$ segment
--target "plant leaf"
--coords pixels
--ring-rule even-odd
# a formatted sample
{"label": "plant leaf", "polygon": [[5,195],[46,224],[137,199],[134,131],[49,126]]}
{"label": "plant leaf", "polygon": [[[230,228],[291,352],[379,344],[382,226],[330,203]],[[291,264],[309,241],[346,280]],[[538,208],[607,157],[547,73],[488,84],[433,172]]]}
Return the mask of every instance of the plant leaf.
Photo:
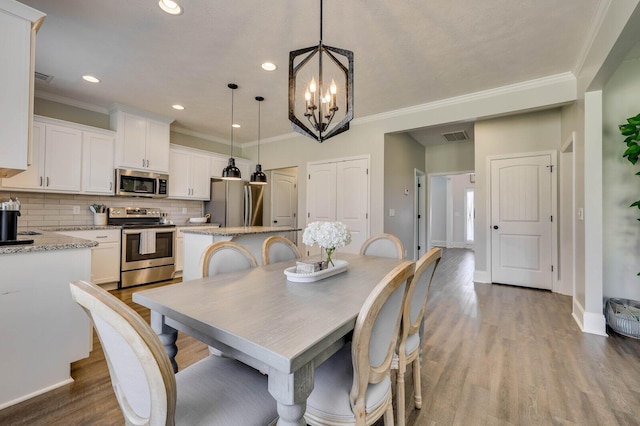
{"label": "plant leaf", "polygon": [[630,207],[638,207],[640,210],[640,200],[639,200],[635,202],[630,205]]}
{"label": "plant leaf", "polygon": [[640,124],[640,115],[637,115],[633,117],[627,119],[628,123],[633,125],[636,126]]}
{"label": "plant leaf", "polygon": [[636,131],[636,126],[631,124],[621,124],[623,125],[619,125],[619,129],[622,135],[626,136],[634,134]]}
{"label": "plant leaf", "polygon": [[635,165],[636,164],[638,160],[638,156],[640,155],[640,147],[637,143],[630,146],[629,146],[625,152],[624,151],[623,157],[627,157],[628,161]]}

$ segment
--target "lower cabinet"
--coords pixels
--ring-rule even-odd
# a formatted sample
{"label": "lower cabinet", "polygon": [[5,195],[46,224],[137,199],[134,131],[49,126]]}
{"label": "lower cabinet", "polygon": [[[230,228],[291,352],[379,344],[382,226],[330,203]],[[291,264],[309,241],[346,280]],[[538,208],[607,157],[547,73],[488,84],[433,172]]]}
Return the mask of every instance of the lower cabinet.
{"label": "lower cabinet", "polygon": [[216,228],[220,225],[210,225],[204,226],[198,226],[178,227],[176,228],[175,249],[175,276],[182,276],[182,273],[184,265],[184,235],[181,231],[184,229],[188,229],[192,230],[199,229]]}
{"label": "lower cabinet", "polygon": [[99,245],[91,249],[91,281],[95,284],[103,284],[117,282],[120,280],[121,235],[121,229],[108,229],[104,230],[63,231],[57,233],[64,235],[98,242]]}

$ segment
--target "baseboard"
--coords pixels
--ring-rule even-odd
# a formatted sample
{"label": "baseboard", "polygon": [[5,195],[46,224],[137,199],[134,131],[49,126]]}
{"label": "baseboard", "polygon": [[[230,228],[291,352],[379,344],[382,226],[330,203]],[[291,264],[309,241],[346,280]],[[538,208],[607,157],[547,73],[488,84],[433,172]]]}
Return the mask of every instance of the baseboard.
{"label": "baseboard", "polygon": [[445,248],[446,246],[446,241],[436,240],[432,240],[431,242],[431,246],[434,247],[440,247]]}
{"label": "baseboard", "polygon": [[573,310],[572,315],[582,332],[592,334],[608,337],[606,330],[606,320],[603,314],[585,312],[581,304],[574,298],[573,301]]}
{"label": "baseboard", "polygon": [[467,248],[467,244],[463,242],[452,242],[449,248]]}
{"label": "baseboard", "polygon": [[474,273],[474,282],[487,283],[491,283],[491,279],[490,275],[488,271],[475,270]]}
{"label": "baseboard", "polygon": [[70,377],[67,379],[50,386],[40,389],[35,392],[25,395],[13,400],[0,404],[0,410],[19,403],[50,391],[73,382],[75,380]]}

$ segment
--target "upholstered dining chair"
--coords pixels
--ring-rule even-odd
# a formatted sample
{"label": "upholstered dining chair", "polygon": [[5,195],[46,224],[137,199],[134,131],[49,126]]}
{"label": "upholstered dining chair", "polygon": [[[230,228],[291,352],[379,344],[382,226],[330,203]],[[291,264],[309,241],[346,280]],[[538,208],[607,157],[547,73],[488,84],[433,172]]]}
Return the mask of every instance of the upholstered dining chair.
{"label": "upholstered dining chair", "polygon": [[302,256],[297,246],[290,240],[281,236],[270,236],[264,240],[262,247],[262,264],[265,265],[282,261],[301,258]]}
{"label": "upholstered dining chair", "polygon": [[257,262],[254,256],[243,246],[232,241],[225,241],[213,243],[206,247],[201,257],[200,262],[203,277],[206,277],[229,272],[234,272],[249,269],[257,266]]}
{"label": "upholstered dining chair", "polygon": [[[200,260],[200,264],[203,278],[224,273],[247,270],[258,266],[255,257],[243,246],[232,241],[223,241],[210,244],[205,249]],[[224,356],[223,352],[215,347],[209,346],[209,353],[213,355]]]}
{"label": "upholstered dining chair", "polygon": [[274,399],[267,391],[267,378],[255,370],[233,359],[209,356],[174,375],[169,359],[159,339],[147,323],[135,311],[106,291],[89,282],[79,281],[70,283],[71,296],[85,311],[93,323],[102,346],[116,397],[128,425],[257,425],[274,424],[277,419],[277,407]]}
{"label": "upholstered dining chair", "polygon": [[435,271],[441,259],[442,253],[442,248],[433,248],[419,259],[416,263],[414,276],[409,284],[404,305],[400,338],[397,352],[394,356],[391,368],[398,370],[396,376],[396,398],[397,426],[405,426],[405,385],[404,381],[407,365],[413,363],[414,397],[415,407],[420,410],[422,403],[420,349],[422,345],[421,326],[423,321],[426,308],[428,294]]}
{"label": "upholstered dining chair", "polygon": [[402,243],[399,238],[391,234],[383,233],[372,237],[371,237],[364,242],[361,248],[360,253],[361,255],[365,255],[394,258],[403,259],[404,257],[404,248]]}
{"label": "upholstered dining chair", "polygon": [[305,420],[309,425],[370,425],[383,416],[385,426],[394,425],[390,371],[390,366],[398,338],[407,283],[414,272],[414,261],[405,261],[392,270],[377,284],[364,303],[357,317],[352,340],[318,367],[315,371],[314,388],[307,401]]}

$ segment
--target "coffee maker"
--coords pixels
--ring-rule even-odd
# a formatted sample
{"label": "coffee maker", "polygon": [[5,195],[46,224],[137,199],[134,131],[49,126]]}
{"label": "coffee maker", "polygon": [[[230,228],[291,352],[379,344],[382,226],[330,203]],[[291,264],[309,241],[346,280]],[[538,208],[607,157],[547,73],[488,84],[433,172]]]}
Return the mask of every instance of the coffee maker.
{"label": "coffee maker", "polygon": [[17,236],[18,222],[18,218],[20,215],[20,203],[16,198],[4,202],[0,202],[0,245],[27,244],[33,243],[33,240],[22,239],[18,240]]}

